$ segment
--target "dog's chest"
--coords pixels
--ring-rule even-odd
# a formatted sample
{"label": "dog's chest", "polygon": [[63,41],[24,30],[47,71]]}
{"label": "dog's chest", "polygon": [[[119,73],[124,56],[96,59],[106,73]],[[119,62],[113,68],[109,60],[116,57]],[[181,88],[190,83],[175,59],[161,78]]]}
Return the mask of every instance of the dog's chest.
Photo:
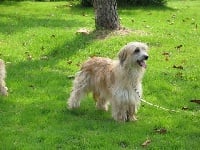
{"label": "dog's chest", "polygon": [[139,101],[140,99],[140,98],[137,92],[133,88],[129,89],[131,88],[125,88],[120,87],[113,89],[113,97],[117,100],[121,102],[128,103],[134,103],[135,101]]}

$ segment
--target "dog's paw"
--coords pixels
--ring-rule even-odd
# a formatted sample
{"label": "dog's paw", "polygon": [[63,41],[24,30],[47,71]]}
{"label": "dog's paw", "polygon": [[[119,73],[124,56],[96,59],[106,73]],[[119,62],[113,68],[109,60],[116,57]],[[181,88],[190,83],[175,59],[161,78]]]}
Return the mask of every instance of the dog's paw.
{"label": "dog's paw", "polygon": [[8,88],[6,87],[2,87],[1,90],[2,95],[4,96],[8,96]]}
{"label": "dog's paw", "polygon": [[69,109],[73,109],[78,108],[80,107],[80,103],[77,102],[75,103],[76,102],[72,103],[68,102],[67,105],[68,110]]}
{"label": "dog's paw", "polygon": [[133,121],[131,122],[137,121],[137,120],[136,116],[132,115],[134,116],[129,117],[129,121]]}
{"label": "dog's paw", "polygon": [[106,111],[108,111],[108,106],[106,105],[100,105],[96,104],[96,109]]}

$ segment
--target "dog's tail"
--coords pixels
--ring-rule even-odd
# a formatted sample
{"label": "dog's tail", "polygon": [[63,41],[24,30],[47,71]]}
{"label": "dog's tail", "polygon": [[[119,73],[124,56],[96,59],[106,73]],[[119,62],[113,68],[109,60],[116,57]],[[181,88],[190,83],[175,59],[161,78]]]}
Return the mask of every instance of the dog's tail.
{"label": "dog's tail", "polygon": [[67,102],[68,106],[69,109],[76,108],[80,106],[80,102],[83,97],[88,93],[89,89],[89,81],[90,77],[89,76],[86,72],[82,71],[80,71],[76,74],[75,79],[73,85],[73,87],[70,97]]}

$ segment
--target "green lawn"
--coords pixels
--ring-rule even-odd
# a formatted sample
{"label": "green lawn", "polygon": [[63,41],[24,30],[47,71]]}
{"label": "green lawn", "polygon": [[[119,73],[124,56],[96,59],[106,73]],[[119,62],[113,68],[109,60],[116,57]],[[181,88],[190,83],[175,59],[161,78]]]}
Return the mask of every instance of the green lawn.
{"label": "green lawn", "polygon": [[[93,149],[111,150],[124,149],[174,149],[197,150],[200,146],[200,105],[189,101],[195,99],[200,99],[200,70],[199,66],[200,38],[200,1],[195,1],[170,1],[166,7],[159,8],[153,7],[135,7],[119,8],[118,12],[121,20],[121,24],[129,30],[118,33],[103,33],[95,32],[94,17],[94,13],[92,8],[80,8],[73,3],[65,2],[19,2],[21,3],[8,2],[0,3],[0,58],[7,62],[7,85],[9,89],[9,97],[0,96],[0,149],[24,149],[28,150],[33,149]],[[149,43],[150,47],[150,58],[148,62],[148,67],[143,81],[144,99],[150,102],[170,109],[174,109],[181,112],[168,112],[148,105],[143,103],[138,113],[138,122],[119,123],[113,120],[111,116],[111,112],[104,112],[96,110],[91,96],[86,97],[79,110],[70,111],[66,109],[66,101],[69,96],[72,85],[72,81],[71,77],[79,70],[80,64],[91,56],[101,56],[113,58],[117,58],[117,54],[120,48],[130,41],[140,41]],[[88,36],[75,32],[84,27],[92,32]],[[150,143],[143,147],[142,143],[150,139]],[[184,106],[185,110],[181,110]]]}

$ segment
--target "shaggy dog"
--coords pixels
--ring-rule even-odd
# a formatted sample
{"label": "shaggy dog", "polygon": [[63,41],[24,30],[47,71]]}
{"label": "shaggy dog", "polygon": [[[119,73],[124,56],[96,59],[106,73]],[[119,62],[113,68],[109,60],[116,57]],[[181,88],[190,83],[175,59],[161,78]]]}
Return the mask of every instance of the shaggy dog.
{"label": "shaggy dog", "polygon": [[85,62],[82,66],[81,70],[77,73],[75,78],[72,92],[68,101],[68,109],[79,108],[81,99],[89,92],[93,92],[93,97],[96,102],[96,107],[107,111],[110,102],[112,109],[112,115],[115,120],[124,122],[125,121],[133,121],[137,120],[135,115],[137,111],[140,104],[140,99],[142,95],[142,78],[145,71],[146,65],[145,61],[149,58],[147,53],[148,47],[146,44],[138,42],[130,42],[121,49],[118,55],[119,60],[112,60],[108,58],[94,57]]}
{"label": "shaggy dog", "polygon": [[5,83],[6,73],[5,65],[4,61],[0,59],[0,93],[3,95],[8,95],[7,89],[8,90]]}

